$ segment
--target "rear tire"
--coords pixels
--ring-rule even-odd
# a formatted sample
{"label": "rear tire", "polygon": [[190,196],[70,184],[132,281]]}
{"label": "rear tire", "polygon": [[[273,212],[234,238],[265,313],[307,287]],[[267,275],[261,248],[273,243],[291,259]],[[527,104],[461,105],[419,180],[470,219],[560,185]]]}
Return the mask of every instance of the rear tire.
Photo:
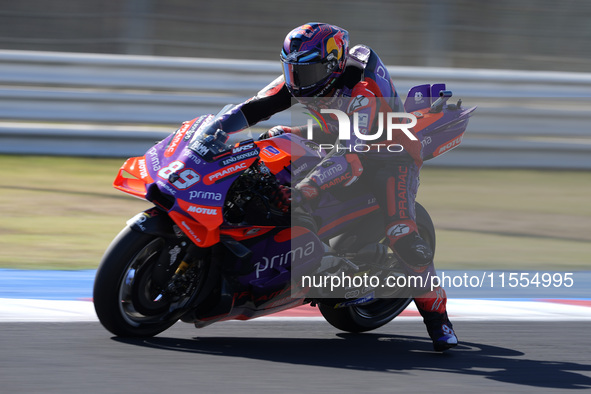
{"label": "rear tire", "polygon": [[[386,298],[378,299],[366,304],[335,309],[333,305],[319,303],[318,307],[324,318],[334,327],[340,330],[355,333],[367,332],[378,328],[388,323],[401,313],[412,301],[412,297],[406,297],[402,298]],[[434,254],[435,250],[435,231],[434,226],[429,214],[424,207],[417,202],[415,206],[416,212],[416,220],[419,233],[424,240],[430,245]]]}
{"label": "rear tire", "polygon": [[148,337],[153,336],[167,329],[178,321],[181,314],[170,301],[154,300],[159,293],[159,286],[154,283],[167,279],[159,278],[154,273],[158,259],[166,243],[164,238],[158,236],[138,232],[126,227],[113,241],[106,252],[97,271],[95,279],[93,294],[95,311],[102,325],[113,334],[124,337]]}
{"label": "rear tire", "polygon": [[411,302],[412,298],[391,298],[387,299],[377,299],[367,304],[336,309],[332,306],[321,304],[318,305],[320,311],[324,318],[334,327],[340,330],[355,333],[367,332],[378,328],[388,323],[401,313]]}

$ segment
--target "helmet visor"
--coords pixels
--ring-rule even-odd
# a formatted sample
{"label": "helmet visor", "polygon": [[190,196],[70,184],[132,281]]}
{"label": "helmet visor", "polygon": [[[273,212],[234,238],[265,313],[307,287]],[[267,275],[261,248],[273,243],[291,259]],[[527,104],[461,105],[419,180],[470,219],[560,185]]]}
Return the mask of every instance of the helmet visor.
{"label": "helmet visor", "polygon": [[333,71],[329,63],[317,62],[313,63],[283,63],[283,72],[286,84],[293,89],[299,89],[311,87],[328,77]]}

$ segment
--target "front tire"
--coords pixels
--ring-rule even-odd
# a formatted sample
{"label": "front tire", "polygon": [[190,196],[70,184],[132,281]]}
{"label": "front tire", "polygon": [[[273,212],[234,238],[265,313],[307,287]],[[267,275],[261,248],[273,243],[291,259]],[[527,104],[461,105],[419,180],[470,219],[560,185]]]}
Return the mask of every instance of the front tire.
{"label": "front tire", "polygon": [[150,337],[162,332],[172,326],[180,318],[179,307],[181,303],[173,303],[164,299],[157,300],[161,285],[166,278],[162,278],[162,272],[158,270],[158,260],[166,245],[166,240],[159,236],[138,232],[126,227],[113,241],[106,252],[97,271],[93,291],[94,307],[100,322],[108,330],[115,335],[125,337]]}
{"label": "front tire", "polygon": [[[321,313],[326,320],[334,327],[340,330],[355,333],[367,332],[378,328],[388,323],[401,313],[412,301],[412,297],[404,297],[402,298],[386,298],[376,299],[366,304],[359,305],[340,308],[336,308],[332,305],[319,303],[318,306]],[[435,231],[434,226],[429,214],[423,206],[417,202],[415,206],[416,212],[416,222],[420,236],[428,243],[434,254],[435,250]]]}

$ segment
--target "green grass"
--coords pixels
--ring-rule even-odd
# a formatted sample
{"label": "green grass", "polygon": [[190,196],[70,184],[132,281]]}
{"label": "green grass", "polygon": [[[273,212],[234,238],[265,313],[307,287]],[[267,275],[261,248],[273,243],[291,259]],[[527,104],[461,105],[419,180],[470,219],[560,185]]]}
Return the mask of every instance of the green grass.
{"label": "green grass", "polygon": [[505,269],[590,269],[591,258],[591,172],[504,170],[464,170],[430,169],[423,169],[418,200],[427,207],[434,221],[437,232],[437,266],[446,268]]}
{"label": "green grass", "polygon": [[104,251],[112,239],[125,225],[126,220],[138,212],[149,207],[148,203],[116,191],[111,185],[117,172],[124,160],[13,156],[0,156],[0,267],[28,269],[77,269],[96,268]]}
{"label": "green grass", "polygon": [[[591,261],[591,172],[446,169],[424,168],[418,199],[430,212],[437,230],[436,266],[440,269],[588,269]],[[0,156],[0,267],[27,269],[95,269],[112,238],[124,227],[127,219],[151,205],[112,189],[112,182],[123,160],[78,158],[13,156]]]}

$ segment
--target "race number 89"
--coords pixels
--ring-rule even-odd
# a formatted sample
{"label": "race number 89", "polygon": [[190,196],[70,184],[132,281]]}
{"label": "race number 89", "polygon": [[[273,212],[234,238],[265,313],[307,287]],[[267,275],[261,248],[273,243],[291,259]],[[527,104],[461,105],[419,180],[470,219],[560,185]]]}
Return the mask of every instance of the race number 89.
{"label": "race number 89", "polygon": [[161,168],[158,172],[158,176],[164,179],[169,180],[170,176],[175,173],[178,175],[178,178],[172,182],[171,181],[172,185],[179,189],[186,189],[199,182],[200,180],[200,175],[192,169],[186,169],[180,172],[184,167],[184,163],[180,161],[173,161],[168,166]]}

